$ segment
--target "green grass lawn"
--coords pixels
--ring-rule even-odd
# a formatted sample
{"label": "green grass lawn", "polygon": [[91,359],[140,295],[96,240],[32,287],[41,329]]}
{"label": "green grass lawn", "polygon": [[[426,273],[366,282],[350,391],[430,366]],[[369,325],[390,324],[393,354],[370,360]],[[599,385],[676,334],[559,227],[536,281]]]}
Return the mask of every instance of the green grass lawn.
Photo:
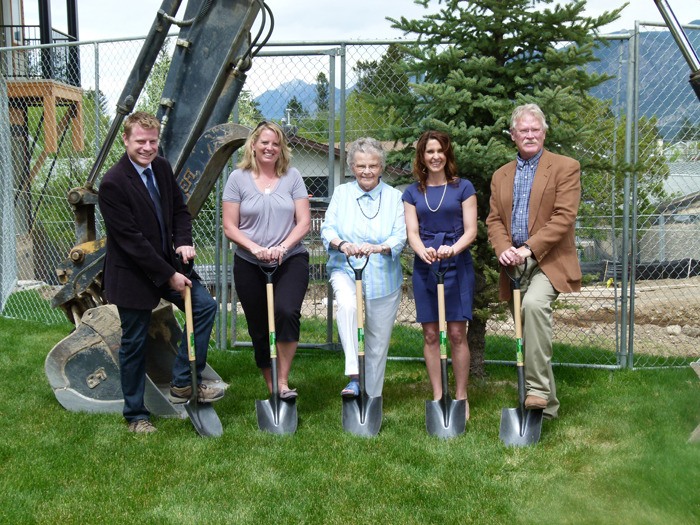
{"label": "green grass lawn", "polygon": [[0,447],[0,523],[78,524],[125,523],[236,523],[253,524],[450,523],[691,524],[700,523],[700,444],[687,444],[688,435],[700,421],[700,382],[691,368],[638,371],[609,371],[559,367],[556,371],[562,408],[560,420],[544,422],[540,444],[525,448],[505,448],[498,439],[500,410],[516,405],[515,370],[509,366],[488,366],[488,379],[473,381],[470,387],[472,418],[464,435],[452,440],[439,440],[425,434],[424,405],[430,393],[423,363],[389,361],[384,396],[384,423],[379,436],[367,440],[342,431],[340,390],[344,385],[341,353],[301,349],[293,367],[291,384],[299,389],[297,434],[290,436],[269,435],[258,430],[253,401],[268,397],[249,350],[210,353],[210,364],[231,386],[227,396],[215,406],[225,428],[220,439],[199,438],[188,420],[154,419],[158,433],[141,437],[128,433],[120,415],[91,415],[65,411],[57,402],[42,370],[46,354],[69,331],[66,325],[50,326],[0,318],[0,350],[2,443]]}

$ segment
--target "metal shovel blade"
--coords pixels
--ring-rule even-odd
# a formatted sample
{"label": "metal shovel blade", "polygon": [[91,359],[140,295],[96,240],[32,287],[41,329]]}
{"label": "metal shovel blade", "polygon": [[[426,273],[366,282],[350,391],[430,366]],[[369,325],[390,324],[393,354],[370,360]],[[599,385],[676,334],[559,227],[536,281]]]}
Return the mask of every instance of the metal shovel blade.
{"label": "metal shovel blade", "polygon": [[370,397],[364,394],[354,398],[349,398],[343,397],[342,414],[342,420],[343,430],[359,436],[370,437],[377,435],[381,427],[382,421],[382,397]]}
{"label": "metal shovel blade", "polygon": [[295,400],[282,400],[274,397],[268,400],[257,400],[255,401],[258,426],[260,430],[266,431],[275,434],[290,434],[296,432],[298,420],[296,404]]}
{"label": "metal shovel blade", "polygon": [[448,398],[447,400],[443,399],[436,401],[426,400],[426,427],[428,434],[442,438],[450,438],[458,436],[465,432],[466,426],[466,400],[452,400]]}
{"label": "metal shovel blade", "polygon": [[216,412],[210,403],[200,403],[197,398],[196,390],[197,379],[193,360],[192,382],[193,380],[193,392],[191,397],[185,404],[185,409],[188,416],[198,434],[203,437],[220,437],[223,433],[223,429],[222,424]]}
{"label": "metal shovel blade", "polygon": [[220,437],[223,433],[223,429],[222,424],[217,414],[212,405],[208,403],[204,404],[188,400],[185,404],[186,411],[193,425],[200,436],[205,437]]}
{"label": "metal shovel blade", "polygon": [[499,436],[502,442],[508,446],[528,446],[536,443],[540,440],[543,413],[543,409],[527,410],[521,410],[521,408],[502,408]]}
{"label": "metal shovel blade", "polygon": [[198,402],[198,381],[195,350],[193,317],[191,291],[189,287],[185,287],[185,294],[184,298],[186,319],[188,359],[190,363],[191,385],[191,396],[185,405],[186,411],[193,425],[200,436],[207,437],[220,437],[223,433],[222,424],[213,408],[210,404],[203,404]]}

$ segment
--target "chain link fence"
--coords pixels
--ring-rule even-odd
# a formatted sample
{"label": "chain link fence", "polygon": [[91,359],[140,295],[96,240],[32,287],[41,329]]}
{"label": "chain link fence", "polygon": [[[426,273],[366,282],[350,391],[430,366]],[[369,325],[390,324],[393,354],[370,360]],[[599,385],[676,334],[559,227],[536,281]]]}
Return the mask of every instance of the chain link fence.
{"label": "chain link fence", "polygon": [[[660,168],[654,174],[654,163],[647,163],[647,169],[637,174],[632,190],[632,227],[629,254],[631,274],[629,340],[633,343],[635,365],[661,366],[688,352],[697,354],[697,340],[700,323],[700,297],[697,292],[700,285],[700,236],[700,150],[700,105],[688,83],[689,68],[664,26],[647,25],[642,27],[637,37],[640,50],[635,78],[638,89],[638,122],[637,159],[663,159],[663,178],[659,177]],[[695,26],[685,29],[695,49],[700,47],[700,27]],[[653,200],[648,197],[649,180],[660,187]],[[649,328],[657,326],[665,328],[665,333],[657,338]],[[676,344],[661,345],[661,341],[670,340]]]}
{"label": "chain link fence", "polygon": [[[646,25],[639,33],[602,37],[593,70],[610,78],[593,93],[602,102],[583,117],[585,129],[579,158],[584,166],[606,159],[608,170],[582,170],[583,197],[578,220],[577,239],[584,276],[583,292],[561,296],[555,305],[555,340],[567,348],[557,357],[561,363],[607,367],[681,366],[699,358],[700,306],[695,289],[700,286],[700,243],[697,231],[700,214],[700,106],[687,83],[688,69],[667,30]],[[54,270],[75,245],[74,218],[65,197],[70,189],[83,185],[104,137],[122,87],[141,47],[142,40],[123,40],[0,49],[2,118],[0,122],[0,150],[12,153],[3,157],[7,184],[2,185],[2,254],[0,302],[4,316],[54,323],[66,321],[63,312],[49,308],[60,282]],[[294,164],[304,176],[312,203],[312,230],[305,242],[311,254],[311,280],[303,311],[302,343],[338,348],[325,269],[326,257],[318,233],[332,188],[351,179],[345,163],[345,146],[359,136],[385,137],[386,117],[357,97],[357,90],[399,89],[402,84],[393,75],[374,75],[396,50],[396,42],[321,42],[298,44],[269,44],[257,56],[231,120],[251,127],[264,118],[283,123],[293,148]],[[231,264],[232,248],[221,233],[213,246],[211,231],[221,232],[220,190],[234,164],[234,158],[199,214],[195,226],[201,273],[228,314],[219,316],[215,343],[221,347],[247,343],[249,337],[239,308],[232,308]],[[397,356],[408,346],[422,348],[408,274],[390,353]],[[512,338],[513,325],[508,315],[494,317],[487,326],[488,336]],[[390,183],[411,175],[409,166],[389,165],[383,177]],[[153,108],[158,87],[148,85],[136,107]],[[495,361],[512,361],[512,352],[502,353],[487,341],[487,359]],[[61,74],[47,77],[39,65],[49,59]],[[119,140],[112,148],[107,164],[114,162],[124,152]],[[697,48],[700,27],[686,28]],[[404,269],[412,268],[412,255],[406,249]],[[386,141],[389,151],[402,145]],[[97,236],[102,236],[98,213]]]}

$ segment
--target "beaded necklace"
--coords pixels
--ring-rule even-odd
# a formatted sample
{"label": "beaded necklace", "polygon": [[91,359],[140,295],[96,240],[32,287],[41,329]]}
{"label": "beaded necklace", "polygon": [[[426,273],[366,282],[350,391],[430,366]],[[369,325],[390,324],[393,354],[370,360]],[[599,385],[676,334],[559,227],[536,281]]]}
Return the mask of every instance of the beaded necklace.
{"label": "beaded necklace", "polygon": [[376,212],[371,216],[367,215],[364,210],[361,204],[360,205],[360,201],[364,196],[364,195],[357,198],[356,200],[359,207],[363,215],[364,216],[369,220],[371,220],[377,217],[381,207],[382,197],[382,192],[379,193],[378,206]]}

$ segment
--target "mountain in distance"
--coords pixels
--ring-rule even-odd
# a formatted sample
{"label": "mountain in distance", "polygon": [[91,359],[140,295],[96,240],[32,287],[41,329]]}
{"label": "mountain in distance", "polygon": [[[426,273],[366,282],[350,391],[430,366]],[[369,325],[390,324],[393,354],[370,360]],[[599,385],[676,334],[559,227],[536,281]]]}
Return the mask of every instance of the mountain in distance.
{"label": "mountain in distance", "polygon": [[[656,115],[661,136],[671,141],[676,135],[686,119],[692,124],[700,125],[700,103],[688,81],[691,71],[669,31],[642,31],[639,36],[639,115],[651,118]],[[601,74],[608,74],[613,78],[590,91],[594,97],[613,100],[613,108],[621,114],[626,112],[627,71],[629,40],[606,40],[596,48],[594,53],[598,61],[589,65],[589,70]],[[279,120],[286,118],[286,109],[290,100],[295,96],[309,115],[316,113],[316,84],[293,78],[272,90],[266,91],[254,99],[265,118]],[[686,34],[697,54],[700,47],[700,30],[686,30]],[[335,88],[336,110],[339,106],[340,90]],[[699,19],[690,25],[700,25]],[[352,92],[350,86],[345,92]]]}
{"label": "mountain in distance", "polygon": [[[690,69],[675,41],[669,31],[642,31],[639,35],[639,54],[638,61],[639,77],[638,110],[640,116],[657,117],[659,130],[662,136],[667,140],[673,140],[686,119],[693,124],[700,124],[700,104],[689,82]],[[608,40],[606,44],[599,45],[594,53],[599,61],[589,65],[589,70],[598,73],[605,73],[614,77],[591,91],[592,96],[602,99],[609,99],[613,101],[613,108],[618,110],[621,114],[626,112],[628,51],[630,40]],[[686,34],[696,53],[700,47],[700,30],[686,30]],[[700,25],[699,20],[690,25]]]}
{"label": "mountain in distance", "polygon": [[[299,79],[293,79],[282,84],[275,89],[266,91],[254,99],[257,104],[260,111],[265,118],[278,121],[286,117],[286,110],[290,100],[295,97],[301,104],[303,108],[308,114],[312,115],[317,111],[316,96],[316,83],[311,84]],[[335,98],[336,110],[339,106],[340,96],[340,91],[337,87],[335,90]]]}

